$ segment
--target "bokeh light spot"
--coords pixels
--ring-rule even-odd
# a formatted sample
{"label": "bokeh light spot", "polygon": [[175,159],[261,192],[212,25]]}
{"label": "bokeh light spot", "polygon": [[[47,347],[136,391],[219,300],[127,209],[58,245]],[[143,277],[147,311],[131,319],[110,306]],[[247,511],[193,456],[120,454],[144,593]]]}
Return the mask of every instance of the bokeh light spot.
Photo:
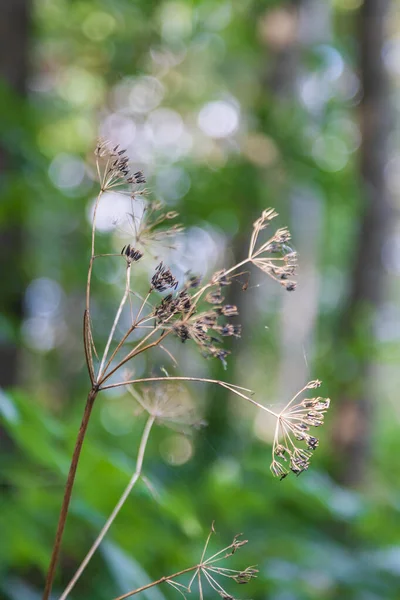
{"label": "bokeh light spot", "polygon": [[119,144],[122,148],[126,148],[131,144],[135,137],[136,131],[136,123],[130,118],[114,112],[105,118],[101,126],[101,137],[112,141],[112,145]]}
{"label": "bokeh light spot", "polygon": [[105,39],[115,30],[116,24],[114,17],[107,13],[103,12],[91,12],[82,24],[83,33],[92,41],[102,41]]}
{"label": "bokeh light spot", "polygon": [[191,7],[188,3],[180,2],[165,2],[162,6],[160,16],[162,37],[169,42],[188,37],[192,31],[192,11]]}
{"label": "bokeh light spot", "polygon": [[158,171],[156,178],[156,188],[161,197],[168,203],[173,203],[186,195],[190,188],[191,183],[190,178],[186,171],[182,168],[177,166],[171,166]]}
{"label": "bokeh light spot", "polygon": [[60,189],[68,189],[78,187],[83,181],[85,174],[85,163],[79,158],[70,154],[60,153],[52,161],[49,168],[49,176],[54,185]]}
{"label": "bokeh light spot", "polygon": [[56,315],[60,309],[64,294],[60,285],[54,280],[46,278],[39,278],[33,280],[28,286],[25,293],[25,307],[26,311],[29,316],[51,317]]}
{"label": "bokeh light spot", "polygon": [[214,138],[224,138],[230,136],[238,129],[239,123],[239,109],[234,105],[226,101],[214,101],[206,104],[200,111],[198,118],[198,124],[201,130],[208,136]]}
{"label": "bokeh light spot", "polygon": [[193,454],[193,444],[188,438],[180,434],[175,434],[167,437],[160,445],[160,452],[162,457],[165,462],[173,466],[179,466],[184,464],[190,460]]}
{"label": "bokeh light spot", "polygon": [[56,330],[54,325],[50,319],[43,317],[34,317],[25,320],[22,325],[22,336],[26,345],[34,350],[45,353],[53,349],[56,344]]}
{"label": "bokeh light spot", "polygon": [[[96,230],[102,232],[108,232],[113,230],[121,222],[125,221],[129,212],[131,212],[131,202],[129,197],[116,192],[105,192],[102,197],[97,210],[96,219]],[[93,199],[87,210],[87,219],[89,223],[92,223],[93,216],[96,199]]]}
{"label": "bokeh light spot", "polygon": [[269,137],[265,135],[257,133],[250,134],[245,138],[243,146],[243,152],[246,157],[257,166],[264,167],[269,167],[276,163],[279,157],[279,151],[274,141]]}
{"label": "bokeh light spot", "polygon": [[346,145],[340,138],[330,135],[320,136],[315,141],[312,148],[312,154],[315,161],[322,170],[330,172],[337,172],[343,169],[347,165],[349,153]]}

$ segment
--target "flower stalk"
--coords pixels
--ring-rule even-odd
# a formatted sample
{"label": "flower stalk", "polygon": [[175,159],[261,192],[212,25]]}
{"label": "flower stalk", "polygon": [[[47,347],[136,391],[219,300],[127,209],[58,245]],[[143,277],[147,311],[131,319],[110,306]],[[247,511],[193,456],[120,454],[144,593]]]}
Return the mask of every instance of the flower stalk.
{"label": "flower stalk", "polygon": [[[160,347],[175,362],[174,355],[162,344],[167,337],[174,337],[182,343],[193,343],[206,359],[218,358],[226,368],[230,352],[223,347],[224,337],[240,338],[242,326],[234,321],[239,313],[237,306],[225,304],[224,291],[242,275],[244,266],[253,265],[289,291],[293,291],[296,285],[292,278],[297,267],[297,255],[290,245],[291,236],[286,228],[279,229],[265,242],[259,237],[277,215],[273,208],[266,209],[254,223],[247,257],[230,268],[217,271],[205,282],[193,274],[180,284],[169,267],[161,261],[155,268],[135,316],[132,309],[132,269],[148,252],[149,245],[170,243],[171,238],[182,231],[182,226],[168,224],[178,213],[164,211],[160,202],[147,202],[138,223],[133,207],[131,216],[134,239],[122,248],[121,254],[95,254],[97,210],[105,192],[112,189],[130,196],[133,205],[137,195],[144,197],[146,190],[137,187],[146,182],[141,171],[130,173],[126,152],[101,140],[95,151],[100,190],[94,206],[91,236],[91,253],[88,269],[83,327],[84,350],[91,385],[73,452],[43,596],[43,600],[49,600],[55,574],[77,469],[93,406],[99,392],[124,386],[149,414],[138,450],[135,470],[115,507],[59,600],[65,600],[81,576],[142,474],[143,462],[151,430],[155,423],[167,424],[175,421],[181,425],[194,425],[195,421],[185,413],[185,408],[169,400],[167,386],[196,382],[220,386],[275,418],[276,426],[272,452],[271,472],[283,479],[291,471],[297,475],[308,468],[311,454],[318,444],[318,439],[308,433],[310,426],[320,426],[329,404],[329,399],[318,398],[298,400],[299,395],[307,389],[318,387],[320,382],[311,382],[289,401],[282,411],[276,412],[253,399],[251,390],[225,381],[187,376],[158,376],[138,378],[121,377],[120,381],[107,383],[128,363],[141,354]],[[202,599],[204,585],[208,585],[226,600],[233,600],[215,576],[229,578],[238,583],[247,583],[258,572],[253,566],[239,572],[219,566],[219,561],[226,559],[246,542],[234,537],[232,544],[206,559],[212,528],[198,564],[126,593],[114,600],[121,600],[164,582],[183,594],[190,591],[195,581]],[[94,265],[98,258],[122,257],[126,262],[125,286],[100,358],[96,352],[90,312],[91,288]],[[131,308],[131,321],[119,341],[114,338],[129,299]],[[187,587],[174,580],[189,571],[194,573]],[[143,334],[133,344],[129,337],[134,332]],[[297,442],[305,442],[306,448],[299,448]],[[178,397],[174,389],[171,397]]]}

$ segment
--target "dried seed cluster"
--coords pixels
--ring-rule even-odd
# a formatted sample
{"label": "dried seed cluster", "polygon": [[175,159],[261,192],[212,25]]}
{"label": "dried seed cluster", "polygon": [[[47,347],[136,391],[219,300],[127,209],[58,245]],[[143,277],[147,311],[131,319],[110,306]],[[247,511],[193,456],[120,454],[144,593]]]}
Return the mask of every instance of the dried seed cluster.
{"label": "dried seed cluster", "polygon": [[[293,404],[296,398],[307,389],[314,389],[320,387],[321,382],[317,380],[308,383],[288,404],[281,412],[278,417],[273,447],[273,458],[271,466],[271,470],[274,475],[282,479],[288,475],[290,471],[297,475],[308,469],[312,451],[316,449],[319,442],[318,438],[309,433],[311,427],[318,427],[324,424],[324,415],[328,410],[330,403],[330,399],[320,397],[303,399],[299,403]],[[297,447],[297,442],[305,442],[306,448]]]}
{"label": "dried seed cluster", "polygon": [[195,573],[186,589],[190,593],[192,584],[197,575],[200,599],[204,598],[203,591],[203,585],[208,584],[219,596],[225,600],[234,600],[234,596],[227,592],[221,583],[221,578],[229,579],[239,584],[245,584],[257,577],[258,569],[254,566],[250,566],[240,571],[221,566],[220,563],[234,554],[238,549],[247,544],[247,540],[242,540],[240,535],[235,536],[233,542],[228,546],[217,552],[207,559],[206,555],[211,535],[215,533],[213,525],[211,531],[207,539],[202,555],[201,560]]}
{"label": "dried seed cluster", "polygon": [[[238,310],[236,306],[219,304],[224,300],[220,289],[209,293],[204,299],[213,306],[205,310],[199,310],[197,301],[198,296],[192,292],[199,287],[201,282],[200,278],[192,275],[181,290],[175,294],[168,294],[154,310],[157,323],[171,329],[176,336],[183,342],[191,340],[197,344],[205,357],[215,357],[221,360],[225,367],[229,351],[219,347],[221,340],[216,336],[226,337],[230,336],[241,337],[241,325],[222,322],[222,317],[232,317],[238,315]],[[164,278],[161,276],[161,284],[156,288],[153,281],[158,274],[157,270],[152,280],[152,286],[160,291],[167,289],[164,285]],[[176,286],[177,282],[173,279],[174,283],[168,287]],[[171,281],[168,275],[167,282]]]}
{"label": "dried seed cluster", "polygon": [[143,253],[133,247],[129,244],[128,245],[123,247],[121,254],[126,256],[128,263],[131,262],[136,262],[140,260],[143,256]]}
{"label": "dried seed cluster", "polygon": [[176,290],[179,282],[173,277],[171,270],[167,267],[163,265],[163,262],[160,262],[156,269],[154,274],[151,280],[152,289],[162,292],[170,288]]}
{"label": "dried seed cluster", "polygon": [[129,160],[126,149],[120,149],[119,145],[112,147],[109,142],[100,139],[95,149],[95,154],[97,161],[97,165],[100,173],[100,158],[105,164],[102,174],[100,175],[102,191],[107,190],[122,184],[131,184],[135,186],[146,182],[145,178],[142,171],[137,171],[132,175],[129,168]]}
{"label": "dried seed cluster", "polygon": [[[144,248],[148,249],[159,244],[169,248],[175,248],[171,240],[184,231],[182,224],[175,224],[171,225],[170,222],[178,217],[179,213],[175,211],[164,211],[162,202],[154,202],[147,202],[140,217],[134,214],[129,214],[136,245],[140,245]],[[139,194],[144,194],[142,189]]]}
{"label": "dried seed cluster", "polygon": [[296,286],[295,281],[289,279],[295,275],[297,264],[297,254],[289,245],[291,238],[290,231],[286,228],[278,229],[270,239],[256,248],[260,232],[267,228],[270,223],[278,214],[270,208],[263,211],[262,215],[253,223],[253,231],[250,243],[249,252],[249,258],[253,264],[283,286],[288,291],[294,291]]}

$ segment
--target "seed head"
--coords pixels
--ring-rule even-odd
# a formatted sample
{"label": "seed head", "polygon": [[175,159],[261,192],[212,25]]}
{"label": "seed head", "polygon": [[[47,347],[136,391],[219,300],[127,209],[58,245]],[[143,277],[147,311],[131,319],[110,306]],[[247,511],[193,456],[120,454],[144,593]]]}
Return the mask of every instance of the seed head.
{"label": "seed head", "polygon": [[154,274],[151,280],[152,289],[162,292],[169,288],[176,289],[178,285],[178,281],[174,277],[171,272],[169,268],[163,265],[163,262],[160,262],[156,269]]}
{"label": "seed head", "polygon": [[[147,249],[152,248],[158,245],[162,245],[170,248],[175,247],[170,243],[171,238],[175,237],[183,231],[182,225],[178,224],[171,225],[169,222],[177,217],[178,213],[174,211],[164,212],[163,205],[159,202],[147,202],[140,217],[132,213],[128,215],[130,219],[132,231],[135,237],[135,244]],[[144,194],[142,189],[139,194]]]}
{"label": "seed head", "polygon": [[127,386],[130,393],[144,410],[154,417],[157,423],[178,431],[189,431],[190,426],[199,427],[204,424],[193,401],[184,386],[171,382],[170,383],[156,384],[151,387],[144,387],[139,391],[131,386]]}
{"label": "seed head", "polygon": [[135,262],[139,261],[142,257],[143,253],[133,247],[129,244],[128,245],[123,247],[121,254],[125,255],[128,262]]}
{"label": "seed head", "polygon": [[[321,382],[317,380],[308,383],[287,405],[278,416],[273,446],[271,470],[273,474],[281,479],[287,476],[290,470],[297,475],[308,469],[312,452],[318,447],[319,439],[309,433],[311,427],[318,427],[324,424],[324,416],[329,407],[330,402],[328,398],[315,397],[310,399],[305,398],[299,402],[295,403],[298,396],[308,389],[314,389],[320,386]],[[306,443],[306,448],[298,447],[297,442],[302,442]]]}
{"label": "seed head", "polygon": [[290,279],[295,273],[297,262],[297,255],[289,245],[291,238],[290,231],[286,228],[278,229],[271,238],[256,248],[260,232],[266,228],[277,214],[273,209],[267,209],[262,214],[260,218],[255,221],[249,249],[249,259],[255,266],[279,283],[288,291],[295,291],[296,283]]}
{"label": "seed head", "polygon": [[123,184],[130,184],[135,186],[146,182],[142,172],[138,170],[134,175],[130,175],[129,160],[125,149],[120,149],[119,145],[113,146],[106,140],[102,139],[98,141],[95,149],[95,153],[97,165],[100,176],[102,190],[108,190]]}
{"label": "seed head", "polygon": [[[207,538],[200,562],[198,566],[197,576],[200,593],[200,598],[203,598],[203,583],[207,584],[225,600],[234,600],[233,596],[225,590],[222,584],[223,578],[229,579],[239,584],[245,584],[257,576],[258,571],[254,566],[250,566],[242,570],[237,570],[221,566],[221,561],[228,559],[242,546],[247,543],[247,540],[241,540],[240,536],[236,536],[230,545],[216,552],[209,558],[207,558],[207,553],[209,543],[212,535],[215,531],[213,525]],[[187,591],[191,592],[190,583]]]}

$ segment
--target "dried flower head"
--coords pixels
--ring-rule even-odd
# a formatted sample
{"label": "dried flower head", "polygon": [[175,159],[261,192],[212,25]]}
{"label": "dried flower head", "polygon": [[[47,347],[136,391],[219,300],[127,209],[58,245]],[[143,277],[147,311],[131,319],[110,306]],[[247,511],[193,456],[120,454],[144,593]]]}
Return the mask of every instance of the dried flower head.
{"label": "dried flower head", "polygon": [[248,257],[253,264],[283,286],[288,291],[293,291],[297,284],[289,278],[294,276],[297,265],[297,254],[290,246],[291,236],[289,230],[285,228],[278,229],[273,236],[256,248],[260,232],[267,228],[272,220],[278,215],[274,209],[270,208],[263,211],[262,215],[253,223],[253,232],[251,238]]}
{"label": "dried flower head", "polygon": [[206,558],[208,547],[212,534],[215,532],[213,524],[211,530],[207,538],[198,567],[187,588],[187,591],[191,591],[192,582],[197,578],[198,582],[200,599],[203,600],[203,584],[207,584],[223,598],[226,600],[233,600],[233,596],[226,591],[221,583],[221,578],[230,579],[236,583],[241,584],[245,584],[257,577],[258,571],[255,566],[250,566],[242,570],[237,570],[224,567],[219,564],[231,556],[241,547],[247,544],[247,540],[240,539],[242,534],[236,535],[231,544],[217,552],[210,557]]}
{"label": "dried flower head", "polygon": [[217,335],[225,337],[228,336],[240,337],[241,333],[241,326],[224,323],[219,323],[219,316],[224,315],[229,316],[236,315],[238,311],[230,311],[224,312],[222,307],[213,307],[213,309],[198,313],[192,308],[188,315],[182,314],[171,324],[174,334],[183,342],[189,340],[193,340],[199,347],[205,357],[215,357],[220,359],[226,365],[225,359],[229,353],[228,351],[218,347],[220,340]]}
{"label": "dried flower head", "polygon": [[[147,249],[153,248],[158,245],[170,248],[175,248],[175,243],[171,242],[174,238],[185,230],[181,224],[172,224],[170,223],[180,215],[175,211],[165,211],[162,203],[157,201],[152,202],[146,202],[139,217],[134,210],[128,214],[135,239],[135,244]],[[143,194],[143,190],[139,193]]]}
{"label": "dried flower head", "polygon": [[163,265],[163,262],[160,262],[158,266],[156,267],[155,272],[151,280],[152,289],[162,292],[170,288],[172,289],[176,289],[179,283],[172,274],[171,270],[167,267]]}
{"label": "dried flower head", "polygon": [[121,254],[125,256],[128,263],[135,262],[139,261],[143,256],[143,253],[136,249],[132,246],[129,243],[128,245],[123,247]]}
{"label": "dried flower head", "polygon": [[142,171],[138,171],[131,175],[129,167],[129,160],[126,149],[120,149],[119,145],[113,146],[107,140],[100,139],[97,144],[95,150],[96,163],[102,191],[107,190],[122,185],[130,184],[134,186],[145,183],[145,179]]}
{"label": "dried flower head", "polygon": [[190,427],[199,427],[205,424],[199,415],[198,407],[194,403],[186,388],[180,384],[170,382],[166,385],[154,385],[150,387],[141,387],[139,392],[134,386],[127,386],[128,391],[138,403],[148,414],[153,416],[157,423],[164,425],[172,429],[187,432]]}
{"label": "dried flower head", "polygon": [[[241,337],[241,326],[237,324],[226,323],[224,317],[230,317],[238,315],[238,308],[233,305],[216,305],[215,301],[223,299],[219,291],[207,295],[207,300],[212,301],[212,306],[203,310],[199,308],[199,301],[202,293],[212,284],[206,284],[200,291],[194,291],[201,285],[198,277],[190,276],[180,291],[166,295],[153,311],[158,326],[174,334],[183,342],[190,340],[195,342],[205,357],[217,357],[226,365],[226,358],[229,352],[219,347],[221,343],[221,337]],[[170,285],[170,273],[166,275],[159,266],[158,270],[152,280],[152,289],[163,291],[166,287],[165,281],[171,287],[176,287],[174,279]]]}
{"label": "dried flower head", "polygon": [[[308,469],[312,452],[318,445],[319,439],[310,434],[310,427],[318,427],[324,424],[324,415],[330,406],[330,399],[321,397],[311,398],[305,398],[299,402],[295,403],[299,396],[308,389],[314,389],[320,386],[321,382],[317,380],[310,382],[299,392],[292,399],[277,416],[277,421],[273,445],[271,470],[274,475],[282,479],[291,471],[297,475]],[[298,447],[298,442],[305,442],[306,448]]]}

